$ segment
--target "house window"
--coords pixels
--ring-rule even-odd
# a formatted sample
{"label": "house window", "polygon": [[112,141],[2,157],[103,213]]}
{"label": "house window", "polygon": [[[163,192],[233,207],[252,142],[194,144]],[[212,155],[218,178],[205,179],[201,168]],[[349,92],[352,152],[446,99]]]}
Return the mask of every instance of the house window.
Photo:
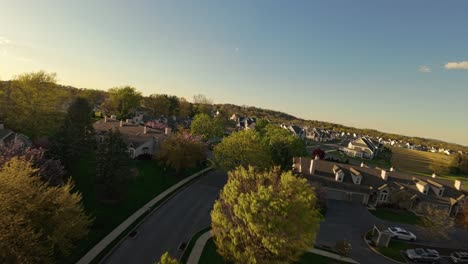
{"label": "house window", "polygon": [[425,194],[429,193],[428,192],[428,188],[425,188],[423,192]]}
{"label": "house window", "polygon": [[388,192],[389,191],[385,190],[381,192],[379,198],[379,200],[383,202],[387,201],[388,196]]}
{"label": "house window", "polygon": [[442,196],[443,190],[440,189],[439,192],[439,196]]}

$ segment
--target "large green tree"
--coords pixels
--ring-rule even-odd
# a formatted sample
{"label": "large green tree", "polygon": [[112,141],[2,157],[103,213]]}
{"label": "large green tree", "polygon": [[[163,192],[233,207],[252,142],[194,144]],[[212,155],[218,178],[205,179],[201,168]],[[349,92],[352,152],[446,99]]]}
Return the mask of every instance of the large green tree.
{"label": "large green tree", "polygon": [[92,115],[92,108],[86,99],[79,97],[73,101],[68,110],[67,114],[59,131],[53,139],[52,151],[54,155],[60,158],[64,164],[68,167],[79,158],[93,151],[95,142]]}
{"label": "large green tree", "polygon": [[43,71],[21,74],[3,87],[2,114],[7,127],[14,130],[25,134],[34,139],[45,136],[49,136],[57,131],[71,98],[70,91],[56,84],[56,75],[47,73]]}
{"label": "large green tree", "polygon": [[205,140],[209,139],[223,136],[224,132],[225,125],[222,119],[214,118],[206,114],[197,114],[194,118],[191,124],[191,133],[200,136]]}
{"label": "large green tree", "polygon": [[107,113],[111,113],[117,115],[117,119],[122,119],[129,118],[134,111],[140,106],[140,102],[142,97],[141,93],[137,91],[134,87],[127,86],[123,87],[112,88],[108,90],[109,99],[103,103],[102,107],[105,109]]}
{"label": "large green tree", "polygon": [[162,94],[153,94],[146,97],[143,100],[144,107],[148,109],[150,114],[154,116],[159,115],[169,116],[171,113],[171,102],[168,95]]}
{"label": "large green tree", "polygon": [[197,113],[201,113],[210,114],[212,109],[213,109],[213,102],[212,100],[207,98],[205,95],[201,94],[196,94],[198,95],[194,95],[193,100],[195,110]]}
{"label": "large green tree", "polygon": [[0,168],[0,225],[0,263],[52,263],[55,256],[67,255],[73,249],[75,242],[87,235],[91,221],[90,217],[86,215],[81,203],[81,194],[73,192],[74,187],[71,182],[61,186],[55,187],[49,186],[36,176],[38,169],[34,169],[29,161],[24,158],[13,158]]}
{"label": "large green tree", "polygon": [[304,179],[297,178],[290,172],[284,173],[277,167],[269,171],[260,172],[251,167],[247,169],[240,167],[229,173],[228,181],[221,192],[219,198],[215,203],[211,213],[212,225],[212,232],[219,252],[225,259],[238,263],[292,263],[299,260],[300,256],[313,246],[318,229],[321,216],[316,207],[316,198],[314,194],[314,188]]}
{"label": "large green tree", "polygon": [[295,136],[288,131],[276,125],[268,124],[263,130],[263,141],[269,149],[274,164],[280,166],[285,170],[290,170],[292,165],[292,161],[293,157],[302,156],[307,154],[306,148],[304,142],[300,138]]}
{"label": "large green tree", "polygon": [[200,141],[200,137],[195,137],[186,132],[181,132],[174,135],[164,140],[161,146],[157,159],[167,166],[174,168],[176,172],[180,172],[181,170],[195,167],[203,161],[206,160],[206,153]]}
{"label": "large green tree", "polygon": [[104,141],[98,145],[98,149],[96,157],[97,164],[96,165],[96,182],[99,190],[97,191],[103,196],[99,198],[106,199],[117,200],[121,198],[124,192],[125,183],[130,174],[130,160],[127,145],[118,129],[112,129],[108,131],[104,137]]}
{"label": "large green tree", "polygon": [[221,168],[227,171],[240,166],[247,167],[250,165],[259,168],[267,168],[271,166],[271,157],[268,148],[261,141],[259,134],[252,130],[241,131],[232,133],[229,137],[225,137],[214,149],[214,156],[216,164]]}

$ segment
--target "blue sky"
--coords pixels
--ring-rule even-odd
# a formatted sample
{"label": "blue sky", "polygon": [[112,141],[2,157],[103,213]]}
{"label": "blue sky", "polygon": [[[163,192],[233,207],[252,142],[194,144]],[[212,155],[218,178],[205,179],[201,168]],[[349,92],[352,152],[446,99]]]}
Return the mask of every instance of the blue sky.
{"label": "blue sky", "polygon": [[81,87],[101,89],[124,85],[133,85],[145,94],[166,93],[191,99],[194,94],[205,94],[216,102],[258,106],[282,111],[307,119],[320,120],[408,135],[435,138],[468,145],[468,1],[217,1],[44,1],[0,0],[0,78],[4,80],[21,73],[38,70],[56,72],[60,83]]}

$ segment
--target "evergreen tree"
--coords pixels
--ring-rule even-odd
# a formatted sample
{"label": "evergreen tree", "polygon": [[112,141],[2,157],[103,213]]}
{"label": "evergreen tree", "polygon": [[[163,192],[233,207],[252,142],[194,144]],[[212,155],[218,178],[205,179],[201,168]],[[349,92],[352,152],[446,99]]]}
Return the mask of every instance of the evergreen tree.
{"label": "evergreen tree", "polygon": [[87,154],[94,149],[95,140],[92,116],[92,108],[86,99],[78,97],[73,102],[68,109],[64,122],[59,131],[53,140],[53,144],[51,150],[55,156],[59,157],[67,167],[68,167],[79,158]]}
{"label": "evergreen tree", "polygon": [[104,196],[101,198],[114,200],[120,198],[123,194],[126,180],[130,174],[130,169],[129,164],[130,160],[128,152],[127,145],[124,141],[121,134],[118,129],[111,129],[105,134],[103,143],[99,143],[96,160],[97,161],[96,168],[96,182],[99,188],[99,193]]}

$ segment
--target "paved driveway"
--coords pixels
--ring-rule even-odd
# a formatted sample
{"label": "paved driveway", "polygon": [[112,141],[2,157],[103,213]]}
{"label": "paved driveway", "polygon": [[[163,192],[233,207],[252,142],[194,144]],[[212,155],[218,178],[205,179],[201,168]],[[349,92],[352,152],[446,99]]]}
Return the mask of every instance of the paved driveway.
{"label": "paved driveway", "polygon": [[372,228],[374,224],[381,221],[368,212],[367,208],[359,204],[354,204],[349,202],[333,200],[328,200],[328,207],[325,221],[321,222],[319,233],[317,237],[317,244],[322,244],[330,246],[334,246],[336,242],[345,239],[350,241],[352,245],[352,249],[351,258],[352,258],[363,264],[393,264],[395,263],[377,254],[370,250],[363,240],[363,234],[368,230]]}
{"label": "paved driveway", "polygon": [[214,171],[207,174],[178,193],[163,204],[146,219],[137,229],[138,233],[135,238],[127,238],[102,262],[107,263],[126,263],[153,264],[157,262],[162,254],[167,251],[174,257],[179,258],[182,252],[177,249],[182,242],[188,242],[191,237],[199,230],[211,224],[210,215],[212,207],[227,179],[227,174],[218,171]]}

